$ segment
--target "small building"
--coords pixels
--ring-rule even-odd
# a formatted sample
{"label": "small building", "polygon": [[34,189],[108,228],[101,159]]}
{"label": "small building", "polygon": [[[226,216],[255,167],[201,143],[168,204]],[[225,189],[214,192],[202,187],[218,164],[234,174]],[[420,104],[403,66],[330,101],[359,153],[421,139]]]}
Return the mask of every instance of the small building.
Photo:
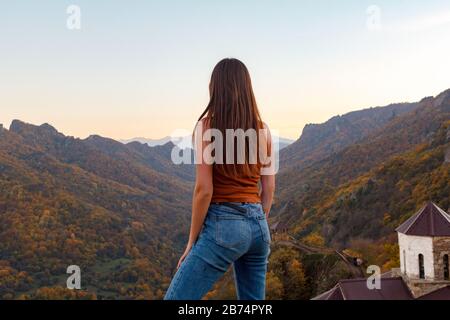
{"label": "small building", "polygon": [[270,225],[270,230],[272,234],[283,234],[287,233],[288,229],[288,224],[283,220],[278,220]]}
{"label": "small building", "polygon": [[429,202],[416,213],[408,219],[397,228],[400,256],[400,267],[382,275],[380,281],[381,285],[380,289],[369,289],[365,279],[358,279],[342,280],[330,290],[314,298],[316,300],[389,300],[400,299],[405,300],[414,299],[429,300],[433,299],[450,300],[449,256],[450,252],[450,215],[432,202]]}
{"label": "small building", "polygon": [[415,295],[419,296],[440,288],[450,284],[449,265],[450,243],[450,215],[433,203],[429,202],[415,214],[397,228],[398,238],[400,253],[400,269],[403,277],[407,280]]}

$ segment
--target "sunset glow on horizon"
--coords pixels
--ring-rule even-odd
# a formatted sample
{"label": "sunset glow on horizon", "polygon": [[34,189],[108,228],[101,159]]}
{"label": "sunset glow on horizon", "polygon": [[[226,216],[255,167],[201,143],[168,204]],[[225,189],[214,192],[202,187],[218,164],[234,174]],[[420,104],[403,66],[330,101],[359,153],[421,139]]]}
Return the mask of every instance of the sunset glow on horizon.
{"label": "sunset glow on horizon", "polygon": [[[276,1],[272,0],[224,1],[57,1],[44,0],[36,2],[18,0],[4,5],[0,15],[0,86],[1,90],[0,121],[7,128],[14,118],[35,124],[49,123],[65,134],[84,138],[94,133],[120,140],[134,137],[159,138],[170,135],[176,129],[191,130],[208,101],[208,81],[214,65],[223,57],[234,57],[242,60],[250,70],[258,104],[264,120],[283,137],[297,139],[306,123],[321,123],[333,116],[356,110],[399,102],[413,102],[450,88],[450,3],[446,1],[344,1],[337,3],[329,1]],[[81,13],[81,30],[71,30],[66,27],[69,5],[79,6]]]}

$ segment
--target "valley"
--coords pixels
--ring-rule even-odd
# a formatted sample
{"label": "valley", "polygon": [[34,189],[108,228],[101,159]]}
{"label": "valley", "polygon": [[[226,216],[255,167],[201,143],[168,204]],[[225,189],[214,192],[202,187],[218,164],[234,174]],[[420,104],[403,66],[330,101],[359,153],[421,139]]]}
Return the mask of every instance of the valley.
{"label": "valley", "polygon": [[[66,136],[48,124],[38,126],[14,120],[8,129],[0,128],[0,299],[162,299],[187,238],[190,215],[190,203],[195,173],[193,165],[176,165],[171,162],[170,154],[174,144],[168,143],[151,147],[136,141],[124,143],[96,135],[83,139]],[[450,89],[434,97],[427,97],[416,103],[403,103],[362,110],[335,117],[322,124],[307,125],[299,139],[281,150],[275,202],[269,221],[275,227],[267,283],[268,299],[308,299],[331,288],[339,279],[360,276],[366,265],[377,264],[385,271],[399,264],[394,229],[428,200],[433,200],[442,208],[450,208],[450,164],[447,157],[450,149]],[[65,290],[66,267],[73,264],[80,265],[82,272],[82,291]],[[234,298],[234,286],[228,273],[208,295],[209,299]],[[362,258],[363,266],[354,268],[347,263],[346,256]]]}

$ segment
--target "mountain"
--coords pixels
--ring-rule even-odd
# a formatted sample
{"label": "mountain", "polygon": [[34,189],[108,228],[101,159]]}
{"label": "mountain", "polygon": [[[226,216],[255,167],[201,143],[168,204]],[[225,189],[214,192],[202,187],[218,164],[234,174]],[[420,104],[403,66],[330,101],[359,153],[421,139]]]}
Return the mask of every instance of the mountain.
{"label": "mountain", "polygon": [[44,293],[51,295],[65,285],[66,269],[70,264],[80,265],[82,272],[82,286],[89,294],[102,298],[161,298],[164,289],[172,274],[172,269],[187,236],[190,212],[190,197],[192,186],[192,168],[174,167],[168,156],[169,145],[160,147],[164,152],[147,147],[127,146],[110,139],[94,136],[83,140],[65,136],[48,124],[36,126],[14,120],[8,130],[0,130],[0,298],[39,297]]}
{"label": "mountain", "polygon": [[[135,142],[153,147],[156,146],[165,145],[171,143],[175,140],[175,142],[179,141],[181,142],[176,144],[181,148],[192,148],[191,140],[191,136],[186,136],[177,138],[167,137],[163,138],[154,140],[155,139],[139,138],[134,138],[126,140],[119,140],[121,142],[128,145]],[[280,150],[285,148],[294,142],[294,140],[286,138],[280,137],[276,137],[275,142],[277,138],[278,140],[279,151]]]}
{"label": "mountain", "polygon": [[125,144],[127,144],[133,142],[138,142],[142,144],[146,144],[151,147],[153,147],[168,144],[166,143],[171,142],[171,137],[169,136],[167,136],[160,139],[153,139],[141,137],[135,137],[135,138],[119,140],[121,142]]}
{"label": "mountain", "polygon": [[280,137],[278,137],[274,138],[278,140],[278,149],[281,150],[287,147],[293,143],[294,143],[294,140],[286,138]]}
{"label": "mountain", "polygon": [[[435,97],[428,97],[415,104],[392,105],[385,108],[368,109],[338,118],[331,119],[323,125],[315,125],[313,136],[308,128],[300,139],[281,153],[280,157],[285,164],[278,175],[277,196],[273,221],[282,221],[290,226],[290,232],[299,238],[306,238],[312,235],[323,238],[326,244],[340,247],[348,245],[355,239],[380,239],[392,233],[395,226],[422,205],[425,200],[432,199],[442,207],[446,208],[450,207],[449,164],[444,158],[449,149],[450,89]],[[345,133],[340,137],[333,137],[332,128],[338,123],[347,123]],[[363,123],[369,124],[370,129],[365,130]],[[297,153],[293,153],[293,148],[302,148]],[[395,116],[389,116],[393,111],[397,112]]]}
{"label": "mountain", "polygon": [[296,141],[287,147],[280,155],[280,167],[289,167],[293,165],[300,167],[304,167],[313,162],[321,160],[344,149],[346,147],[362,139],[382,127],[387,123],[397,117],[413,110],[420,104],[417,103],[402,103],[398,104],[393,104],[383,107],[372,108],[351,112],[341,116],[336,116],[322,124],[309,124],[304,127],[301,137]]}
{"label": "mountain", "polygon": [[[191,149],[179,149],[171,142],[166,143],[166,144],[153,147],[150,147],[146,144],[142,144],[138,142],[131,142],[126,145],[130,152],[137,153],[144,163],[159,172],[174,176],[188,182],[194,182],[195,178],[195,171],[193,153]],[[186,152],[188,153],[191,165],[188,164],[184,165],[175,165],[171,158],[172,156],[172,151],[181,153]]]}

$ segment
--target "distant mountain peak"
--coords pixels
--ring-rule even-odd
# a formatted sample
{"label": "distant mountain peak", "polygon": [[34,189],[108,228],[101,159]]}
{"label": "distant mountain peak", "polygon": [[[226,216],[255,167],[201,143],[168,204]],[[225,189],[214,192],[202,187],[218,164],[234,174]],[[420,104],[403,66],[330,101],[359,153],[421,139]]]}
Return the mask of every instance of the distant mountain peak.
{"label": "distant mountain peak", "polygon": [[428,96],[423,98],[419,101],[419,103],[423,103],[425,102],[434,100],[434,97],[432,96]]}
{"label": "distant mountain peak", "polygon": [[59,133],[56,128],[51,125],[47,123],[45,123],[39,126],[40,128],[52,133],[59,134]]}
{"label": "distant mountain peak", "polygon": [[89,135],[85,140],[87,141],[98,140],[111,140],[113,139],[106,138],[101,136],[97,134],[93,134]]}
{"label": "distant mountain peak", "polygon": [[148,143],[137,141],[133,141],[126,143],[126,146],[128,146],[141,149],[147,149],[147,148],[151,149],[155,148],[157,149],[163,147],[167,148],[168,147],[172,148],[176,145],[171,141],[169,139],[169,141],[163,144],[159,144],[154,146],[150,146]]}
{"label": "distant mountain peak", "polygon": [[19,131],[25,127],[28,126],[30,126],[30,124],[28,124],[20,120],[16,119],[14,119],[11,123],[9,130],[13,132],[15,132]]}
{"label": "distant mountain peak", "polygon": [[152,139],[143,137],[139,137],[128,139],[118,140],[124,144],[127,144],[133,142],[138,142],[142,144],[146,144],[151,147],[157,146],[159,145],[163,145],[170,141],[171,141],[172,138],[169,136],[167,136],[160,139]]}
{"label": "distant mountain peak", "polygon": [[32,133],[43,133],[58,136],[63,136],[63,134],[57,131],[54,127],[47,123],[45,123],[39,126],[27,123],[23,121],[16,119],[14,119],[11,124],[9,130],[17,134]]}
{"label": "distant mountain peak", "polygon": [[433,105],[437,107],[438,107],[444,104],[449,104],[445,102],[447,102],[450,101],[450,89],[448,89],[436,96],[436,97],[434,100]]}
{"label": "distant mountain peak", "polygon": [[114,154],[118,152],[126,152],[126,150],[125,146],[121,143],[113,139],[105,137],[96,134],[92,134],[82,141],[92,147],[94,147],[108,154]]}

